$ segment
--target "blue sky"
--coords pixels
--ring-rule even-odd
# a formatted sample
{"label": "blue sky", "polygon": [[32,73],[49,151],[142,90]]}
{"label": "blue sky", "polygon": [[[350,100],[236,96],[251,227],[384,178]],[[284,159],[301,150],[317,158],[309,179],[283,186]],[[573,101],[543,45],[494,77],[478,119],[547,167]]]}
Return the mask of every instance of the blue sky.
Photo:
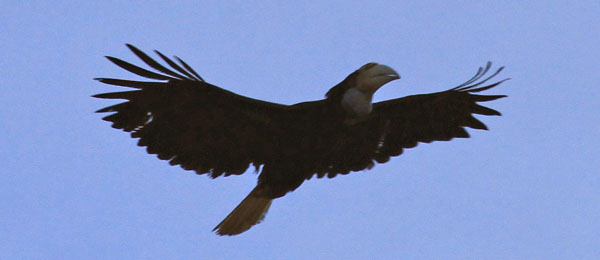
{"label": "blue sky", "polygon": [[[0,155],[0,259],[596,259],[600,258],[600,162],[599,158],[600,106],[600,4],[596,1],[460,1],[452,3],[444,1],[300,1],[284,3],[280,1],[211,1],[96,1],[3,1],[0,17],[1,124]],[[489,60],[507,67],[501,76],[514,78],[489,93],[509,95],[488,105],[502,112],[504,116],[482,118],[491,131],[470,131],[473,138],[421,145],[374,169],[331,179],[309,180],[293,193],[275,201],[265,221],[238,237],[219,237],[210,232],[255,186],[256,176],[250,172],[243,175],[213,180],[173,167],[145,153],[128,135],[110,128],[94,111],[115,102],[93,99],[90,95],[115,89],[91,80],[95,77],[136,78],[102,58],[106,54],[140,64],[123,44],[131,43],[148,52],[154,49],[183,58],[209,82],[247,96],[287,104],[318,99],[331,87],[365,62],[375,61],[394,67],[403,77],[376,92],[376,100],[444,90],[464,81]]]}

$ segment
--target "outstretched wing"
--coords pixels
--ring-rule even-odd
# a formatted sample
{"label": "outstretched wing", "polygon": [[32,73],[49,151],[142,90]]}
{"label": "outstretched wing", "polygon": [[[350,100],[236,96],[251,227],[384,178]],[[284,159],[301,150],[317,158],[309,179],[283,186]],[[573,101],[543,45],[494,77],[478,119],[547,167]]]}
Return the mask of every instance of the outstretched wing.
{"label": "outstretched wing", "polygon": [[273,154],[273,146],[281,132],[278,126],[287,106],[244,97],[205,82],[192,68],[179,58],[174,57],[179,61],[179,65],[159,52],[155,51],[171,68],[163,66],[135,47],[127,44],[128,48],[143,61],[158,72],[150,71],[113,57],[107,57],[111,62],[128,71],[155,81],[136,81],[107,78],[97,78],[101,83],[132,88],[136,90],[98,94],[92,97],[107,99],[124,99],[126,102],[107,107],[96,111],[102,113],[112,113],[102,119],[112,122],[112,127],[130,132],[133,138],[139,138],[138,146],[146,146],[149,154],[157,154],[160,159],[169,161],[170,165],[178,165],[187,170],[193,170],[200,174],[209,173],[211,177],[234,174],[242,174],[252,163],[257,168]]}
{"label": "outstretched wing", "polygon": [[[475,94],[492,88],[502,83],[507,79],[488,85],[481,86],[500,72],[503,68],[499,69],[489,77],[481,80],[492,65],[488,62],[487,66],[479,69],[475,76],[468,81],[456,87],[446,91],[435,93],[409,96],[377,103],[373,107],[372,117],[369,121],[356,125],[348,132],[353,133],[351,138],[346,137],[345,140],[352,140],[341,147],[335,154],[342,155],[353,160],[336,159],[326,172],[328,177],[372,167],[375,162],[382,163],[389,161],[390,157],[397,156],[402,153],[403,149],[415,147],[419,143],[429,143],[435,141],[448,141],[454,138],[469,138],[466,127],[483,130],[487,130],[487,126],[472,115],[476,114],[489,116],[502,114],[497,111],[477,103],[490,101],[505,97],[505,95],[483,95]],[[325,176],[324,171],[317,176]]]}

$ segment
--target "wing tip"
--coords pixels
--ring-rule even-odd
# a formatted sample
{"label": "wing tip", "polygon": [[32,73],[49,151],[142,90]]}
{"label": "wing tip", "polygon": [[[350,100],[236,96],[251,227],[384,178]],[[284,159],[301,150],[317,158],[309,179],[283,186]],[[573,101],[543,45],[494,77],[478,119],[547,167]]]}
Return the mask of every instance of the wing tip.
{"label": "wing tip", "polygon": [[476,88],[478,86],[484,83],[493,78],[497,75],[504,70],[505,66],[502,66],[486,78],[481,78],[488,72],[492,65],[492,61],[487,61],[485,68],[479,67],[478,71],[472,78],[461,84],[449,90],[456,91],[476,92],[483,91],[496,86],[507,80],[512,78],[507,78],[495,83],[491,84],[487,86]]}
{"label": "wing tip", "polygon": [[133,54],[142,53],[143,53],[140,49],[129,43],[125,43],[126,47],[133,52],[135,53]]}

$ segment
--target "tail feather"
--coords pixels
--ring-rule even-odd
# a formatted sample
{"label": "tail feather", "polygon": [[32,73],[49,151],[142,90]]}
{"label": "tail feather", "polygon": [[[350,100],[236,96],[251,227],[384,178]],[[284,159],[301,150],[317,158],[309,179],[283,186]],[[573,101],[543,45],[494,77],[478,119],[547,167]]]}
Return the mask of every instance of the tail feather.
{"label": "tail feather", "polygon": [[219,235],[236,235],[244,232],[251,228],[252,226],[261,222],[264,219],[273,199],[258,196],[257,188],[254,188],[250,193],[227,217],[213,229]]}

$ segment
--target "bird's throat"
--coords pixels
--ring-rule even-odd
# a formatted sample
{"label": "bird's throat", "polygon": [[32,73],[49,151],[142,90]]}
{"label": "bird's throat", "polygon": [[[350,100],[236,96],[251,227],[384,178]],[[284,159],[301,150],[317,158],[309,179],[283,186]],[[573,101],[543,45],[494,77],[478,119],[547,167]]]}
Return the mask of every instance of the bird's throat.
{"label": "bird's throat", "polygon": [[361,119],[365,118],[369,115],[372,110],[372,98],[373,94],[369,92],[362,91],[356,88],[351,88],[342,96],[341,104],[346,113],[348,117],[357,119]]}

